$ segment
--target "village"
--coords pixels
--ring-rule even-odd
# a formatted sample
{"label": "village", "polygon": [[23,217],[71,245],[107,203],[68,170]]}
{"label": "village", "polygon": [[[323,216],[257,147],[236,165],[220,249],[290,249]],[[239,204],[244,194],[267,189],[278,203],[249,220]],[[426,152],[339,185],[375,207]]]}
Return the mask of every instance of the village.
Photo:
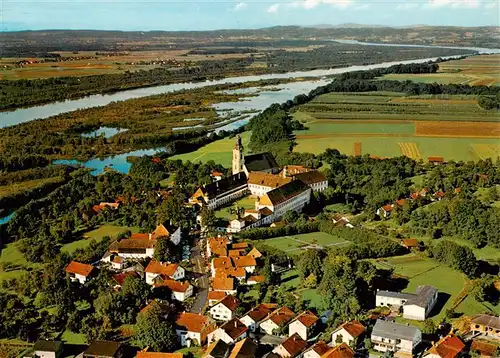
{"label": "village", "polygon": [[[100,271],[111,272],[113,280],[112,289],[119,292],[128,277],[144,281],[156,295],[141,309],[140,314],[155,311],[174,325],[177,342],[183,349],[174,353],[153,352],[147,348],[131,353],[125,342],[94,340],[77,356],[85,358],[135,356],[139,358],[174,358],[200,356],[205,358],[296,357],[313,358],[406,357],[450,358],[471,356],[498,357],[498,344],[500,340],[500,318],[494,315],[476,314],[460,331],[443,322],[432,329],[432,336],[440,339],[429,341],[429,317],[437,315],[443,308],[439,303],[440,291],[432,285],[419,285],[414,292],[402,292],[397,289],[377,289],[372,302],[363,303],[372,309],[366,314],[357,314],[341,322],[334,321],[332,310],[320,311],[307,307],[291,306],[266,299],[274,287],[278,290],[288,272],[296,267],[291,257],[276,256],[269,248],[256,245],[254,241],[237,238],[239,233],[260,227],[284,227],[283,217],[292,212],[299,213],[310,202],[314,192],[321,192],[329,188],[326,176],[317,170],[294,165],[279,168],[272,154],[264,153],[243,156],[242,140],[237,136],[233,154],[232,174],[227,176],[214,170],[212,183],[199,187],[184,205],[194,210],[199,228],[189,233],[194,239],[190,248],[181,228],[160,222],[152,233],[132,233],[111,242],[107,251],[97,263],[89,264],[72,261],[64,270],[74,283],[86,285],[97,277]],[[255,209],[236,210],[234,218],[215,235],[203,227],[203,211],[229,205],[244,197],[255,199]],[[59,341],[38,340],[33,347],[33,357],[62,358],[63,343]],[[430,194],[422,190],[376,211],[381,220],[389,218],[394,207],[427,195],[431,201],[441,200],[445,193]],[[348,218],[336,213],[328,219],[334,227],[347,230],[356,228]],[[157,259],[160,246],[183,252],[173,260]],[[406,238],[400,241],[400,249],[409,252],[420,249],[418,240]],[[93,210],[115,210],[121,203],[99,203]],[[320,245],[308,245],[302,253],[316,250]],[[286,297],[295,297],[293,290]]]}

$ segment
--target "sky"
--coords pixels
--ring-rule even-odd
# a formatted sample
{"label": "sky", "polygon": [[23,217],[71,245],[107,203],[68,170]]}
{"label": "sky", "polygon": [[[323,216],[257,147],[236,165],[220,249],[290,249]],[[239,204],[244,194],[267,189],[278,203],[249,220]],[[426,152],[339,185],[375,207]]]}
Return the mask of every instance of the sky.
{"label": "sky", "polygon": [[405,26],[418,24],[450,26],[500,26],[500,0],[195,0],[156,0],[152,1],[134,0],[0,0],[0,30],[5,31],[51,29],[143,30],[195,30],[259,28],[282,25],[297,25],[308,26],[322,24],[330,24],[335,25],[347,23],[398,26]]}

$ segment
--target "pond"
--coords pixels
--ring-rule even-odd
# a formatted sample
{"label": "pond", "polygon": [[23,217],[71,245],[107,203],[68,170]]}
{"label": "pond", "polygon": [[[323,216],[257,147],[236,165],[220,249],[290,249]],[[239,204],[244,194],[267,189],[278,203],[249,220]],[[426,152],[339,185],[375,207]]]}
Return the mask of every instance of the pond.
{"label": "pond", "polygon": [[102,135],[106,138],[110,138],[120,133],[126,132],[129,129],[122,128],[102,127],[101,127],[96,130],[91,132],[83,133],[80,136],[90,138],[94,137],[98,137]]}

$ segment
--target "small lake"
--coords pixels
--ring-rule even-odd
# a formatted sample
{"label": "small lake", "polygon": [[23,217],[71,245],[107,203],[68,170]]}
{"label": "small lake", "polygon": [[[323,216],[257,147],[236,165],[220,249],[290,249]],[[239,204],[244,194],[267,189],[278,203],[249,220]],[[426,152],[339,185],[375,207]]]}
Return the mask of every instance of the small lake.
{"label": "small lake", "polygon": [[104,127],[100,127],[100,128],[94,131],[85,133],[82,133],[81,136],[84,137],[90,138],[102,136],[102,135],[106,138],[110,138],[120,133],[126,132],[129,129],[120,128]]}

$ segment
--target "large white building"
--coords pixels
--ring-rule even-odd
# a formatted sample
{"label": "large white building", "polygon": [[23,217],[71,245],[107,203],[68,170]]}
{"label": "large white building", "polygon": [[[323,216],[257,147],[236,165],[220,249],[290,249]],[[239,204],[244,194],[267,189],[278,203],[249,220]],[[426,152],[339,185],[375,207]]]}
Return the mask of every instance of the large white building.
{"label": "large white building", "polygon": [[422,341],[422,335],[419,329],[412,326],[398,324],[390,321],[378,320],[377,321],[372,331],[371,338],[373,349],[383,352],[388,351],[397,352],[401,352],[412,356],[415,349]]}
{"label": "large white building", "polygon": [[228,204],[248,194],[248,187],[246,174],[244,172],[240,172],[229,177],[222,179],[201,187],[197,189],[195,193],[189,198],[189,203],[193,205],[206,206],[211,209],[214,210],[223,205]]}
{"label": "large white building", "polygon": [[251,194],[260,197],[264,195],[270,191],[283,185],[287,184],[292,181],[292,178],[284,177],[279,175],[271,174],[263,172],[250,172],[248,175],[248,187]]}
{"label": "large white building", "polygon": [[415,294],[378,290],[376,296],[376,306],[398,307],[402,307],[403,311],[403,318],[418,320],[422,321],[426,319],[438,300],[438,290],[432,286],[423,286],[418,286]]}

